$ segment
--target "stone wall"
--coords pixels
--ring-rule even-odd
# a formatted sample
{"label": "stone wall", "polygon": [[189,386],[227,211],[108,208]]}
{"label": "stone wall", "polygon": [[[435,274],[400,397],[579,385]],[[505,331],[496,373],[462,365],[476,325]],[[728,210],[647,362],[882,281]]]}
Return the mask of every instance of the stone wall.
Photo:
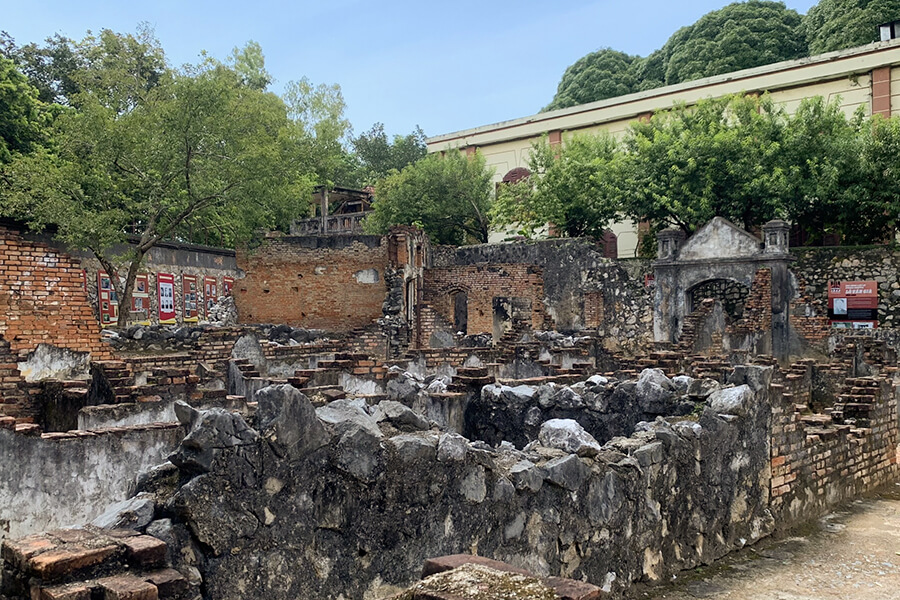
{"label": "stone wall", "polygon": [[164,461],[184,436],[184,430],[176,423],[63,433],[46,433],[35,437],[0,427],[0,454],[5,458],[0,464],[0,537],[14,537],[66,526],[86,523],[98,516],[109,504],[126,499],[133,490],[137,473]]}
{"label": "stone wall", "polygon": [[227,423],[215,413],[195,414],[189,440],[207,440],[211,453],[187,441],[173,459],[191,479],[169,502],[206,551],[202,568],[206,593],[215,598],[381,597],[415,580],[426,557],[474,551],[539,573],[586,579],[619,591],[634,580],[660,580],[681,569],[707,563],[772,531],[772,521],[767,511],[768,473],[766,389],[735,388],[742,400],[731,407],[708,407],[696,421],[654,422],[628,438],[618,438],[601,447],[563,450],[548,441],[519,451],[506,444],[497,449],[453,434],[426,430],[398,409],[340,400],[314,411],[308,400],[298,392],[276,386],[259,394],[258,430],[250,430],[233,414]]}
{"label": "stone wall", "polygon": [[89,352],[93,359],[109,358],[109,349],[100,341],[100,329],[92,313],[85,289],[80,263],[76,259],[44,243],[25,239],[16,231],[0,224],[0,334],[10,345],[10,351],[23,360],[41,344],[48,344],[78,352]]}
{"label": "stone wall", "polygon": [[370,324],[381,316],[386,293],[384,273],[389,263],[387,238],[375,236],[335,236],[331,237],[288,237],[266,238],[260,247],[237,252],[238,264],[246,276],[236,284],[235,299],[241,323],[276,323],[346,332]]}
{"label": "stone wall", "polygon": [[652,288],[646,286],[646,276],[652,272],[650,262],[641,260],[615,260],[604,257],[603,247],[582,239],[554,239],[547,240],[471,246],[458,248],[442,247],[434,249],[434,268],[515,263],[540,267],[543,277],[544,310],[550,318],[549,327],[568,332],[590,329],[597,332],[610,350],[623,350],[638,353],[652,342]]}

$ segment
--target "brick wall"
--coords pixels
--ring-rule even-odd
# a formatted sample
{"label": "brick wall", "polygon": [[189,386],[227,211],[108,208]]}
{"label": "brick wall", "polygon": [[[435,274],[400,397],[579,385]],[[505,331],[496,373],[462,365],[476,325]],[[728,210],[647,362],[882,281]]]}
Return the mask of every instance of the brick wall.
{"label": "brick wall", "polygon": [[328,238],[298,237],[267,238],[259,249],[238,251],[237,263],[246,276],[236,282],[234,295],[241,323],[274,323],[336,331],[347,331],[368,325],[381,316],[386,292],[384,272],[388,265],[387,239],[374,236],[337,236]]}
{"label": "brick wall", "polygon": [[90,351],[94,360],[110,357],[110,352],[100,339],[100,329],[93,315],[84,286],[81,268],[77,260],[44,243],[25,240],[17,231],[0,225],[0,334],[10,345],[10,351],[21,359],[42,343],[77,351]]}
{"label": "brick wall", "polygon": [[[543,270],[538,266],[526,264],[489,264],[426,269],[424,276],[424,300],[451,324],[454,320],[453,293],[462,290],[467,294],[468,320],[467,334],[484,333],[493,333],[493,298],[526,298],[531,300],[531,328],[540,329],[550,325],[544,308]],[[424,331],[421,340],[426,343],[428,336]]]}
{"label": "brick wall", "polygon": [[809,411],[811,370],[820,367],[809,364],[793,366],[783,382],[771,386],[772,423],[770,501],[776,520],[786,526],[818,516],[836,504],[871,491],[897,478],[900,473],[897,458],[898,447],[897,402],[891,380],[881,377],[845,378],[842,393],[832,408],[815,415]]}

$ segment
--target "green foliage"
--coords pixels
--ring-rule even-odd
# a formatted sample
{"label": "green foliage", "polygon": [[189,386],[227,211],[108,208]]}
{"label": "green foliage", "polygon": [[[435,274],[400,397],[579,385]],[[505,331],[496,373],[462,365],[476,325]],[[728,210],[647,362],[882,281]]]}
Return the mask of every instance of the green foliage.
{"label": "green foliage", "polygon": [[272,83],[272,78],[265,67],[265,59],[260,44],[251,40],[241,49],[235,47],[228,62],[229,66],[240,76],[243,84],[253,89],[264,90]]}
{"label": "green foliage", "polygon": [[900,19],[900,0],[820,0],[818,4],[811,7],[804,19],[804,26],[810,54],[816,54],[868,44],[879,40],[878,25]]}
{"label": "green foliage", "polygon": [[554,99],[545,110],[557,109],[729,72],[802,57],[807,55],[801,16],[780,2],[751,0],[732,4],[706,14],[693,24],[676,31],[661,48],[646,58],[635,57],[607,48],[587,55],[568,68],[563,76]]}
{"label": "green foliage", "polygon": [[589,236],[601,238],[611,221],[615,219],[619,208],[616,192],[609,184],[610,175],[615,167],[616,143],[611,137],[603,135],[575,135],[560,147],[550,147],[545,136],[532,146],[528,164],[531,176],[519,182],[500,186],[498,196],[491,210],[492,224],[497,227],[517,226],[521,234],[530,237],[550,223],[559,231],[570,237]]}
{"label": "green foliage", "polygon": [[0,166],[12,159],[14,153],[29,153],[45,139],[45,129],[49,120],[49,113],[46,106],[38,98],[38,91],[30,85],[26,77],[16,69],[15,64],[10,60],[0,56]]}
{"label": "green foliage", "polygon": [[317,183],[329,186],[338,185],[350,186],[358,183],[355,161],[346,148],[351,127],[350,122],[343,116],[346,106],[339,85],[314,84],[305,78],[288,83],[284,95],[290,117],[296,126],[294,139],[299,153],[297,158],[302,164],[309,165],[316,176]]}
{"label": "green foliage", "polygon": [[636,91],[638,80],[632,71],[636,61],[640,58],[607,48],[586,55],[567,68],[559,84],[557,92],[553,100],[544,110],[553,110],[578,105],[627,94]]}
{"label": "green foliage", "polygon": [[420,225],[435,243],[457,245],[472,242],[488,242],[488,212],[490,207],[492,172],[486,168],[484,157],[479,154],[469,157],[451,149],[445,155],[431,154],[399,171],[393,171],[376,185],[374,213],[366,219],[365,228],[370,233],[383,234],[393,225]]}
{"label": "green foliage", "polygon": [[647,122],[635,122],[623,142],[625,150],[609,184],[617,188],[626,213],[639,221],[648,221],[662,225],[676,225],[689,234],[715,216],[722,216],[748,228],[773,218],[777,213],[777,200],[783,194],[787,181],[784,169],[780,163],[784,113],[767,99],[737,97],[705,100],[692,107],[679,106],[671,111],[656,114]]}
{"label": "green foliage", "polygon": [[14,61],[38,91],[40,100],[46,103],[67,104],[69,97],[78,91],[78,86],[71,76],[84,66],[83,57],[79,54],[73,41],[59,34],[47,38],[42,47],[33,42],[19,48],[10,36],[4,32],[0,36],[0,52],[7,58]]}
{"label": "green foliage", "polygon": [[660,51],[666,59],[664,83],[668,85],[802,57],[806,55],[806,46],[801,29],[801,17],[796,11],[786,8],[783,2],[773,2],[761,0],[731,3],[721,9],[706,14],[693,24],[675,33]]}
{"label": "green foliage", "polygon": [[388,175],[391,170],[401,170],[405,167],[423,158],[426,154],[425,134],[418,126],[413,132],[405,136],[395,135],[393,140],[389,140],[382,123],[375,123],[371,129],[352,139],[352,146],[360,163],[361,179],[364,184],[371,185]]}
{"label": "green foliage", "polygon": [[851,243],[868,243],[872,241],[889,241],[900,226],[900,116],[887,119],[877,115],[862,125],[860,158],[863,170],[859,179],[864,190],[860,195],[862,201],[844,207],[842,228]]}

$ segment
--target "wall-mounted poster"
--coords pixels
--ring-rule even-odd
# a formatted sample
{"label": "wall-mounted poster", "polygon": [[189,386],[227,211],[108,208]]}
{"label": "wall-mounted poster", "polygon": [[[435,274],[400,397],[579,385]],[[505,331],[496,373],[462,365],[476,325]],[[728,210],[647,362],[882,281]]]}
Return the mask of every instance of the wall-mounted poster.
{"label": "wall-mounted poster", "polygon": [[199,320],[198,303],[199,289],[198,276],[183,274],[182,279],[183,317],[183,322],[196,322]]}
{"label": "wall-mounted poster", "polygon": [[223,295],[228,296],[232,295],[232,293],[234,282],[234,277],[224,276],[223,279]]}
{"label": "wall-mounted poster", "polygon": [[109,276],[103,271],[98,271],[98,297],[100,321],[102,327],[110,326],[116,323],[118,318],[118,299],[116,291]]}
{"label": "wall-mounted poster", "polygon": [[150,325],[150,301],[149,278],[148,274],[144,273],[136,275],[132,297],[132,312],[140,325]]}
{"label": "wall-mounted poster", "polygon": [[162,324],[174,324],[176,321],[176,316],[174,298],[174,274],[157,273],[158,291],[158,296],[159,300],[158,304],[159,322]]}
{"label": "wall-mounted poster", "polygon": [[853,329],[876,328],[878,315],[878,284],[874,281],[830,281],[829,285],[828,304],[828,314],[831,321],[832,327]]}
{"label": "wall-mounted poster", "polygon": [[208,318],[209,310],[216,304],[218,297],[218,288],[217,279],[214,277],[204,277],[204,297],[206,308],[207,319]]}

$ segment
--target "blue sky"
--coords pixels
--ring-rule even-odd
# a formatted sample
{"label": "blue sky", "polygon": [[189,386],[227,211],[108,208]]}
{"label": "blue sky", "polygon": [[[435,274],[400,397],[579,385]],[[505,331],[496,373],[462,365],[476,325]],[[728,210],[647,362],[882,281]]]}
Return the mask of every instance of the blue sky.
{"label": "blue sky", "polygon": [[[728,3],[724,0],[640,0],[636,1],[524,0],[383,1],[333,0],[282,2],[182,1],[4,0],[0,4],[0,27],[21,44],[42,39],[57,32],[79,40],[88,29],[133,32],[139,22],[146,21],[153,27],[172,64],[196,62],[202,49],[223,60],[234,47],[253,39],[261,44],[277,92],[286,82],[306,76],[315,83],[339,83],[347,104],[347,116],[358,133],[380,120],[389,133],[407,133],[419,124],[429,136],[534,114],[551,100],[564,69],[585,54],[605,46],[643,56],[660,47],[675,30]],[[816,2],[812,0],[787,0],[786,5],[803,14]]]}

